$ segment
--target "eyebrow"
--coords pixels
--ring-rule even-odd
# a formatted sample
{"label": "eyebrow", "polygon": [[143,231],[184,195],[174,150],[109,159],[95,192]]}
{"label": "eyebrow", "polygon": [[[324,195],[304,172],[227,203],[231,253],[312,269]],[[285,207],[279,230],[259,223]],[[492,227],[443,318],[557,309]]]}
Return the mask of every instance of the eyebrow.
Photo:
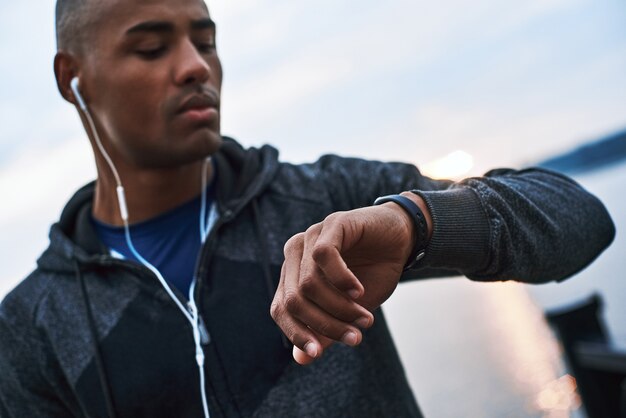
{"label": "eyebrow", "polygon": [[[126,34],[131,34],[145,32],[158,32],[156,33],[170,32],[174,32],[174,24],[166,21],[148,21],[137,24],[126,31]],[[205,18],[192,21],[190,26],[192,30],[215,29],[216,26],[214,21],[209,18]]]}

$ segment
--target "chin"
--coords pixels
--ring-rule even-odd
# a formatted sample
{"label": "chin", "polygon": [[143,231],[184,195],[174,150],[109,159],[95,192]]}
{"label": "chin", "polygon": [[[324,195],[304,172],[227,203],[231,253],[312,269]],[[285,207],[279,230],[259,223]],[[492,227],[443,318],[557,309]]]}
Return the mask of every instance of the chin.
{"label": "chin", "polygon": [[130,151],[126,156],[136,167],[146,169],[174,168],[202,160],[216,153],[219,149],[223,141],[219,130],[206,128],[196,130],[191,134],[183,136],[179,136],[174,140],[171,139],[173,136],[165,140],[154,142],[149,146],[143,146]]}
{"label": "chin", "polygon": [[185,150],[190,152],[189,158],[193,159],[209,157],[217,152],[222,144],[223,141],[220,132],[212,129],[203,129],[196,132],[186,139]]}
{"label": "chin", "polygon": [[218,150],[221,146],[223,142],[223,140],[220,132],[218,130],[217,132],[211,131],[211,132],[208,136],[207,134],[206,143],[208,154],[211,155],[218,151]]}
{"label": "chin", "polygon": [[178,150],[171,150],[169,161],[173,165],[178,165],[192,163],[206,158],[216,153],[219,149],[223,141],[221,135],[218,131],[207,129],[203,129],[196,132],[181,143],[175,145],[182,145]]}

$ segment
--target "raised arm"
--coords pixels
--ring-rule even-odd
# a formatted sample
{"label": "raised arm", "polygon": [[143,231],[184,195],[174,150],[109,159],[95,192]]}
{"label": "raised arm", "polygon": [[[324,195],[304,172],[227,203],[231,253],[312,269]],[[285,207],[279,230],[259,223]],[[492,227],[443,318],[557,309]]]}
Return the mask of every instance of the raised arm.
{"label": "raised arm", "polygon": [[[450,185],[442,190],[418,192],[426,202],[432,214],[434,228],[421,269],[448,269],[479,281],[514,280],[529,283],[541,283],[564,280],[588,265],[612,242],[615,234],[615,227],[603,204],[574,181],[560,174],[540,169],[529,169],[518,171],[501,169],[489,172],[484,177],[467,179]],[[406,273],[405,278],[422,277],[426,272],[415,271]]]}
{"label": "raised arm", "polygon": [[[373,319],[370,311],[378,307],[391,295],[400,279],[413,279],[439,275],[462,274],[476,281],[512,280],[537,283],[564,279],[585,267],[609,245],[615,234],[614,225],[602,203],[566,176],[539,169],[515,170],[494,170],[479,178],[470,178],[457,183],[427,179],[407,166],[382,164],[371,167],[383,174],[393,173],[396,187],[415,188],[414,193],[403,193],[420,206],[429,220],[431,236],[423,259],[411,270],[402,272],[416,238],[411,219],[404,210],[394,203],[335,213],[287,242],[280,283],[271,308],[271,315],[296,347],[307,352],[309,356],[296,349],[293,356],[303,364],[321,355],[324,347],[337,340],[355,346],[362,338],[359,328],[371,327]],[[335,181],[330,188],[342,188],[353,206],[358,206],[358,189],[372,203],[375,194],[387,194],[393,186],[385,179],[373,178],[370,185],[350,176],[364,167],[342,167],[333,173]],[[342,200],[341,190],[331,190],[330,195]],[[360,160],[350,160],[349,165],[371,164]],[[339,180],[346,175],[352,183]]]}

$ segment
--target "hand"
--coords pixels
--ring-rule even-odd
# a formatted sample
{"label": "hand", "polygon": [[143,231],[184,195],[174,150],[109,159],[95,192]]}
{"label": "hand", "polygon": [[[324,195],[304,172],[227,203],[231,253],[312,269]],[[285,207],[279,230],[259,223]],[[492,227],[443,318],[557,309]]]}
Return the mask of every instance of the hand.
{"label": "hand", "polygon": [[[337,340],[351,346],[358,345],[363,337],[359,328],[368,328],[373,324],[374,318],[371,312],[382,304],[395,290],[406,261],[412,250],[414,229],[412,220],[404,210],[392,201],[383,205],[332,214],[323,221],[310,227],[306,232],[295,235],[285,244],[285,261],[282,268],[280,282],[271,307],[271,315],[294,345],[294,359],[301,364],[307,364],[322,355],[323,350]],[[406,194],[413,200],[427,213],[426,206],[418,196]]]}

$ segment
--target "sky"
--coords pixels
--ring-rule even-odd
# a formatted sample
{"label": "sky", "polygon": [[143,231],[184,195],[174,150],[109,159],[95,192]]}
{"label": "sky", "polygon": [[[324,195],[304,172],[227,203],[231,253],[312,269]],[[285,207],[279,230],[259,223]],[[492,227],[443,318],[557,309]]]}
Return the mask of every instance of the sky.
{"label": "sky", "polygon": [[[225,70],[222,111],[223,132],[247,145],[274,144],[285,161],[311,161],[326,153],[414,163],[432,175],[478,175],[495,166],[521,167],[579,144],[626,128],[626,3],[622,0],[476,0],[472,2],[457,0],[428,1],[420,0],[320,0],[314,1],[260,0],[209,0],[209,9],[218,26],[218,49]],[[94,178],[93,157],[75,110],[59,97],[51,67],[54,54],[54,1],[46,0],[16,2],[0,1],[0,194],[0,251],[3,267],[0,273],[0,298],[33,268],[37,255],[46,247],[48,226],[57,219],[64,204],[76,188]],[[463,173],[452,172],[451,161]],[[433,162],[450,155],[441,165]]]}

